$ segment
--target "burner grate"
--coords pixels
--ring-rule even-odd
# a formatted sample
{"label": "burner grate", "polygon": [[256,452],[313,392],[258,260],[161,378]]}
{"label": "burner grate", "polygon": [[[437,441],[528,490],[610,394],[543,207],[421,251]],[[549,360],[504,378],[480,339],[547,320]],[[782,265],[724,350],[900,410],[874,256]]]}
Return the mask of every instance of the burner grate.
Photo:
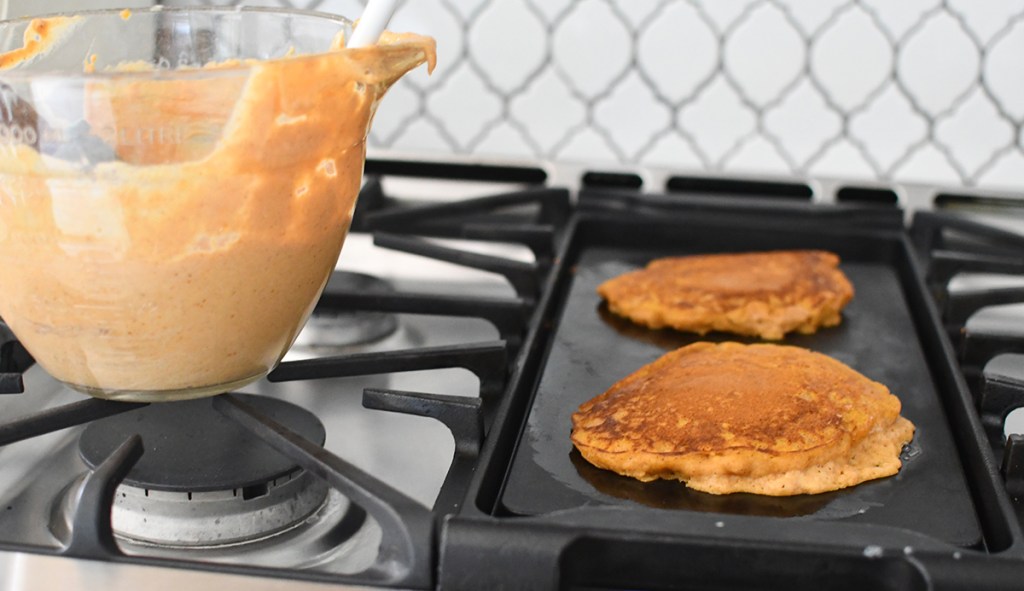
{"label": "burner grate", "polygon": [[[981,215],[969,209],[973,201],[960,196],[955,202],[963,211],[918,212],[914,217],[911,235],[919,252],[928,263],[926,279],[941,309],[948,332],[959,353],[962,370],[972,391],[984,431],[1020,521],[1024,525],[1024,438],[1015,433],[1008,433],[1007,421],[1013,411],[1024,407],[1024,261],[1024,234],[1009,228],[995,226],[991,221],[1000,218],[1012,219],[1013,212],[990,201],[979,202]],[[967,280],[973,274],[976,281]]]}
{"label": "burner grate", "polygon": [[0,424],[0,446],[49,433],[73,426],[85,424],[100,419],[136,409],[148,405],[144,403],[129,403],[95,399],[88,399],[36,413]]}
{"label": "burner grate", "polygon": [[[973,218],[962,212],[935,211],[915,213],[911,230],[911,237],[919,254],[927,264],[926,281],[938,305],[951,340],[959,353],[964,373],[975,393],[980,388],[983,366],[991,359],[1003,353],[1024,353],[1024,307],[1018,314],[1013,308],[1024,303],[1024,234],[996,226],[982,218]],[[984,278],[971,284],[956,281],[967,274],[986,274]],[[1020,279],[1017,284],[992,281],[997,276]]]}
{"label": "burner grate", "polygon": [[[443,519],[461,505],[467,481],[473,476],[484,438],[499,411],[509,376],[515,371],[518,348],[531,328],[536,300],[551,267],[559,225],[570,216],[567,190],[532,189],[469,200],[454,205],[413,203],[386,195],[379,178],[370,176],[363,189],[353,230],[377,228],[373,241],[379,246],[496,273],[513,286],[517,297],[473,297],[329,286],[316,307],[323,313],[353,310],[380,313],[482,318],[495,326],[502,340],[365,353],[351,353],[282,362],[267,378],[272,383],[453,368],[467,369],[479,379],[479,397],[454,396],[444,392],[421,392],[367,387],[361,397],[365,409],[430,417],[445,425],[455,438],[455,454],[434,504],[430,509],[270,416],[247,395],[225,394],[205,402],[212,410],[259,439],[351,501],[345,527],[370,517],[379,529],[379,549],[369,565],[353,573],[314,569],[284,570],[258,563],[222,563],[227,570],[327,581],[420,588],[433,587],[438,530]],[[67,516],[67,537],[54,554],[107,561],[211,568],[201,555],[170,557],[129,552],[118,544],[111,521],[115,493],[135,466],[147,459],[157,442],[144,440],[130,427],[147,405],[86,399],[0,423],[0,445],[6,445],[76,426],[87,425],[85,432],[111,416],[128,427],[89,456],[90,471],[77,486],[78,501]],[[367,172],[533,184],[545,180],[532,169],[426,166],[419,162],[408,166],[367,162]],[[0,391],[21,393],[24,373],[33,361],[5,327],[0,327]],[[531,264],[435,244],[430,238],[453,238],[516,243],[530,248],[537,260]],[[36,547],[14,547],[19,550],[44,551]]]}

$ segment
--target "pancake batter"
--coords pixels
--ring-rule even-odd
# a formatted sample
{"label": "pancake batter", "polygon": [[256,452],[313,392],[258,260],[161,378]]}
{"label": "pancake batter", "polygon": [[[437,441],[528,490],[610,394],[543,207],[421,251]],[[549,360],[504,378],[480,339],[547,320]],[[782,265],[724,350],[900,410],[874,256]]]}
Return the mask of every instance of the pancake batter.
{"label": "pancake batter", "polygon": [[[117,156],[89,167],[48,156],[23,143],[0,146],[0,314],[33,356],[53,376],[78,389],[100,397],[149,401],[187,398],[223,392],[261,377],[280,360],[308,315],[335,264],[348,229],[361,180],[369,122],[386,89],[405,72],[425,62],[433,69],[435,43],[427,37],[385,33],[378,46],[347,50],[339,38],[326,53],[259,62],[225,63],[166,75],[150,72],[89,76],[82,97],[88,126]],[[0,63],[8,68],[39,52],[48,31],[63,30],[64,21],[36,20],[30,25],[25,48],[0,56]]]}

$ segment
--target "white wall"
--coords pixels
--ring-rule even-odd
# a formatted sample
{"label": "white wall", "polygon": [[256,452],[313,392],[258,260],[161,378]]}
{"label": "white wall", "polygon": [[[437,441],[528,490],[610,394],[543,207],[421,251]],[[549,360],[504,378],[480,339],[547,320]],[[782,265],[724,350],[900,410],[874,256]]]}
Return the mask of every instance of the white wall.
{"label": "white wall", "polygon": [[[580,162],[628,167],[653,166],[693,171],[786,174],[937,183],[1012,189],[1024,188],[1024,75],[1024,0],[681,0],[404,0],[393,21],[393,29],[428,33],[438,39],[439,65],[432,78],[418,71],[394,88],[382,106],[370,138],[375,149],[411,153],[449,154]],[[247,4],[284,5],[358,15],[361,0],[264,0]],[[21,8],[76,4],[69,0],[9,0]]]}

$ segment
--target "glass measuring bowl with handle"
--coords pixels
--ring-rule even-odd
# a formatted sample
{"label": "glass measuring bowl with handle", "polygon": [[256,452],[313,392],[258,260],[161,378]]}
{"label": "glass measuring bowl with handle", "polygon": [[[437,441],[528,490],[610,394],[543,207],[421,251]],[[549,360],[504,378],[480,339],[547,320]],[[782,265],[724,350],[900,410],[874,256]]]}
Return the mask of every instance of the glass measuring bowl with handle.
{"label": "glass measuring bowl with handle", "polygon": [[111,10],[0,22],[0,315],[31,354],[53,376],[77,390],[102,398],[147,402],[179,400],[223,393],[262,377],[278,363],[305,322],[336,263],[349,226],[361,180],[368,129],[386,89],[410,69],[434,61],[434,40],[416,35],[384,33],[376,45],[346,50],[353,23],[338,16],[295,10],[251,8],[156,9],[139,11]]}

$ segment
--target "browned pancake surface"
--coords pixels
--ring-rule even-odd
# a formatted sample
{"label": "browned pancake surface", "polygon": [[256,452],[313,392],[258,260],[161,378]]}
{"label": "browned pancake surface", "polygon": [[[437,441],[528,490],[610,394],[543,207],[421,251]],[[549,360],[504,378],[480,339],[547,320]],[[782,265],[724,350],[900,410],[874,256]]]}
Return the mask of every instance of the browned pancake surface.
{"label": "browned pancake surface", "polygon": [[612,386],[607,392],[583,404],[573,416],[572,441],[589,462],[644,481],[660,478],[681,479],[699,490],[718,493],[745,491],[773,495],[825,492],[894,473],[899,469],[898,453],[913,434],[913,425],[899,417],[901,402],[884,387],[830,357],[795,347],[761,344],[756,345],[696,343],[667,354]]}
{"label": "browned pancake surface", "polygon": [[776,340],[789,332],[814,333],[819,327],[839,325],[841,309],[853,298],[853,286],[838,267],[839,259],[834,253],[816,250],[800,250],[671,257],[653,260],[645,268],[610,279],[598,286],[598,293],[606,300],[611,311],[650,328],[668,327],[703,334],[715,330]]}

